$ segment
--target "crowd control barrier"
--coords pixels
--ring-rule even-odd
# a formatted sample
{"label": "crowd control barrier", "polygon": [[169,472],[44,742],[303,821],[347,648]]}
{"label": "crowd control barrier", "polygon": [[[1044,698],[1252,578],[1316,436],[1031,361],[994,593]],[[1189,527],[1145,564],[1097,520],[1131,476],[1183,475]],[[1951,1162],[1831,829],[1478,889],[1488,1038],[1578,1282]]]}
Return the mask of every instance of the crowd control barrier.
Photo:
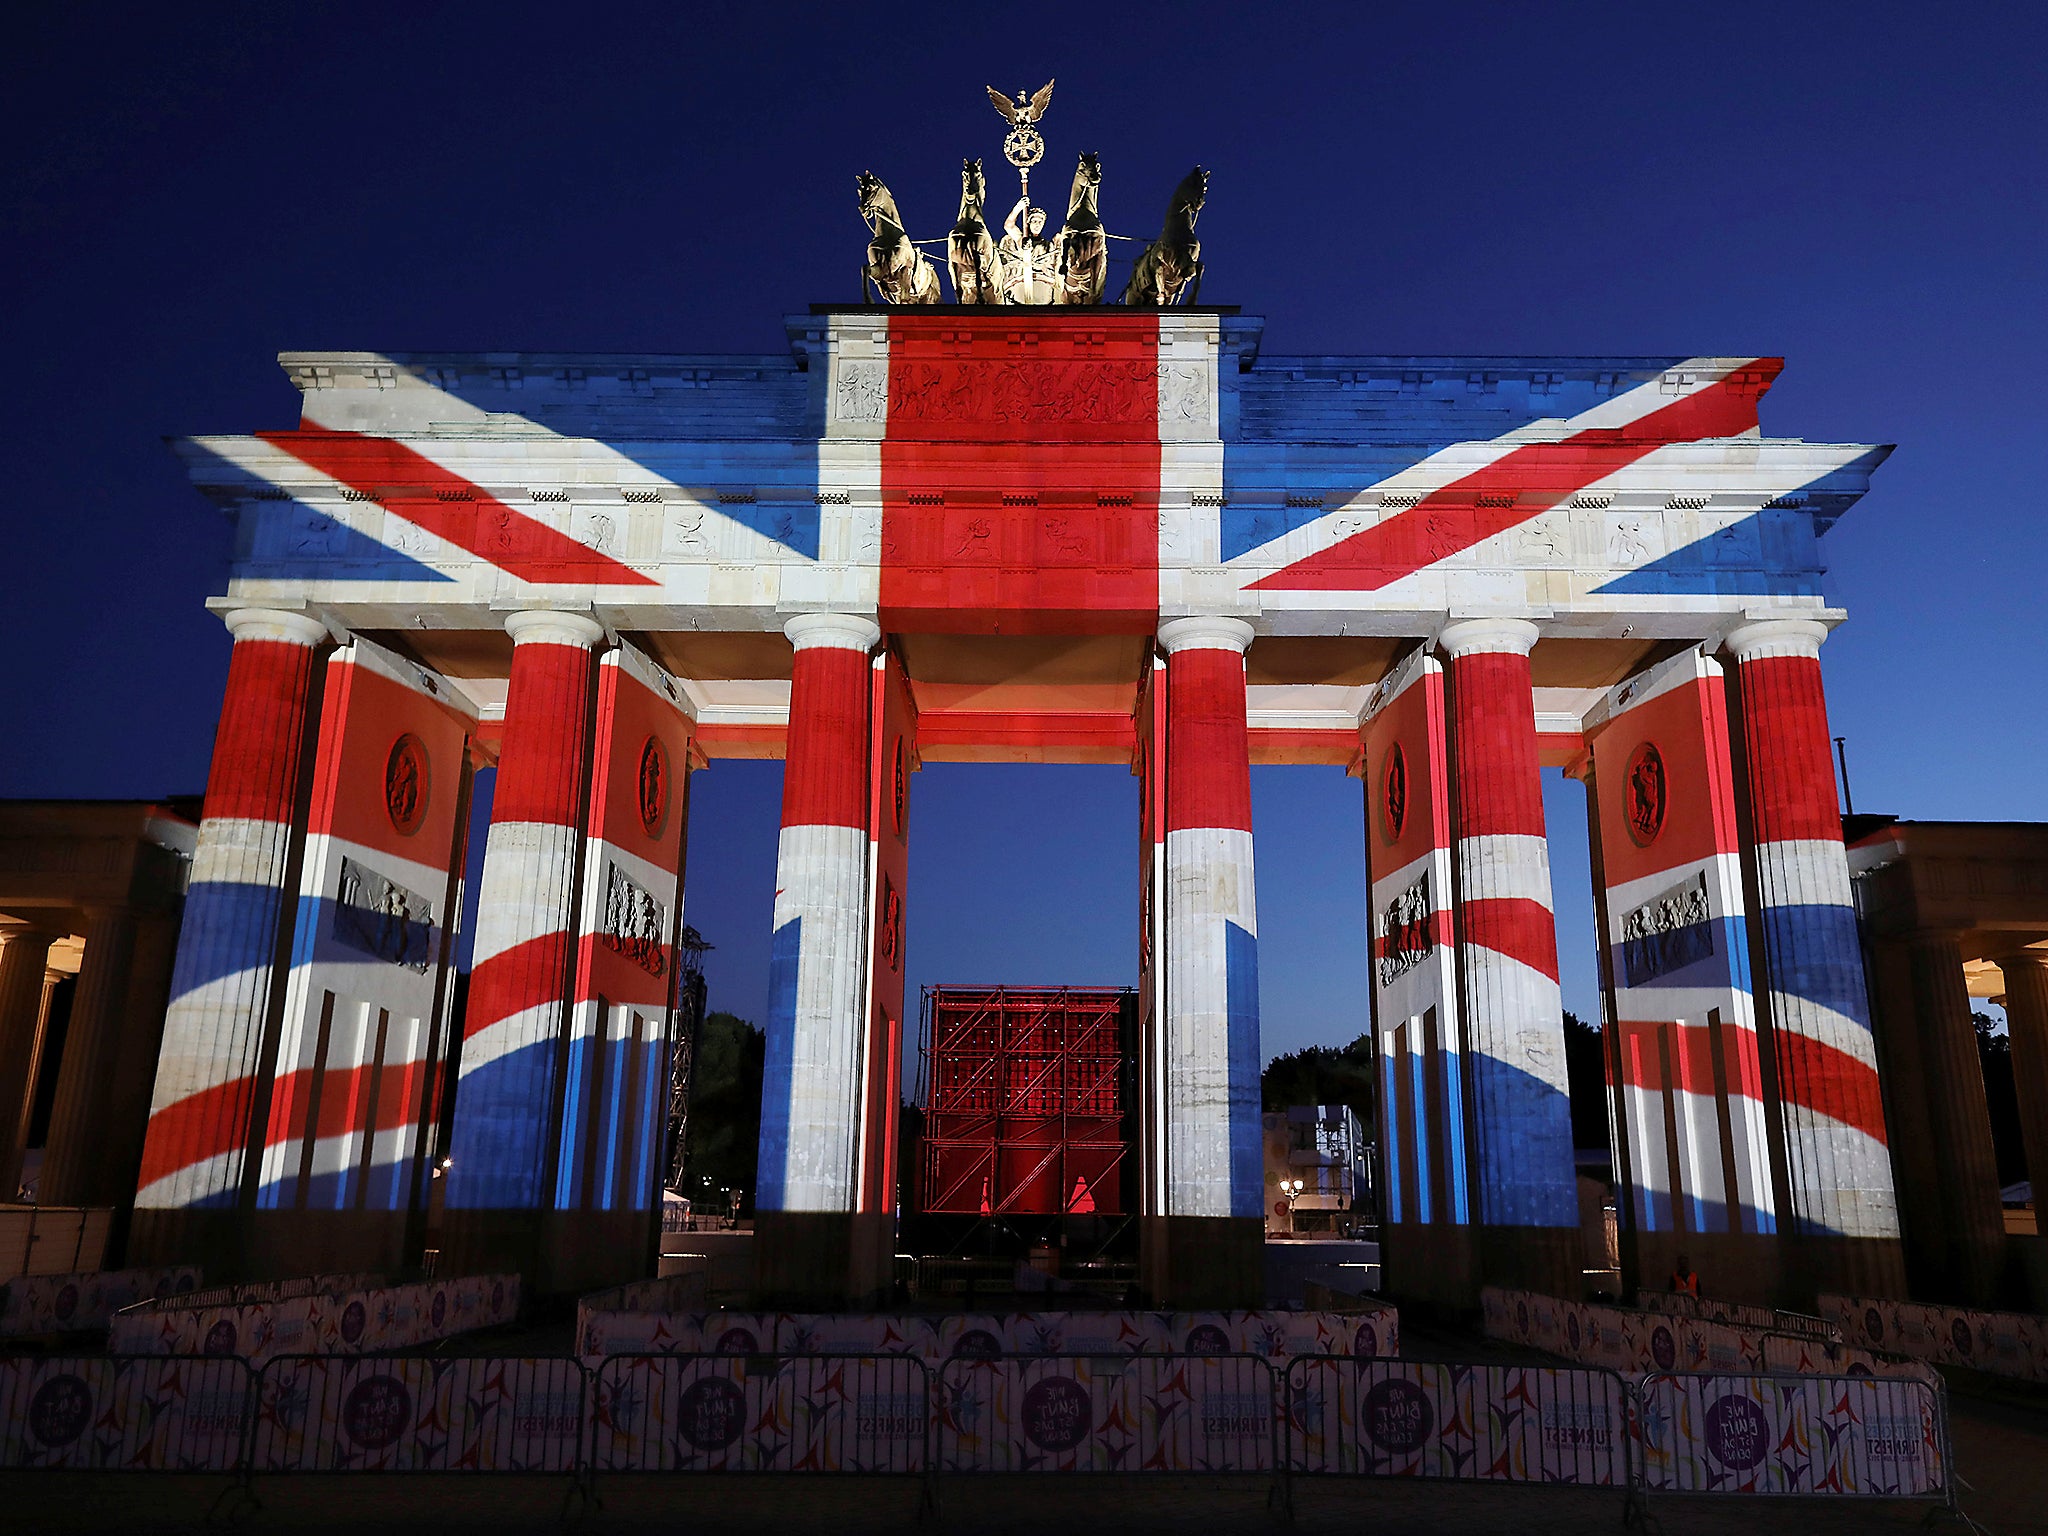
{"label": "crowd control barrier", "polygon": [[913,1355],[933,1365],[958,1355],[1213,1354],[1243,1353],[1282,1358],[1306,1354],[1397,1355],[1400,1340],[1398,1310],[1385,1304],[1340,1311],[1252,1310],[1177,1313],[1133,1310],[957,1313],[935,1317],[910,1314],[826,1314],[668,1310],[664,1302],[677,1291],[668,1281],[652,1281],[586,1296],[577,1308],[577,1354],[592,1366],[612,1355],[752,1353],[861,1353]]}
{"label": "crowd control barrier", "polygon": [[661,1355],[609,1357],[593,1373],[588,1460],[592,1473],[633,1472],[923,1473],[928,1469],[933,1394],[930,1373],[922,1361],[908,1355]]}
{"label": "crowd control barrier", "polygon": [[1944,1390],[1938,1382],[1865,1376],[1693,1376],[1652,1374],[1639,1385],[1643,1482],[1648,1491],[1723,1494],[1834,1495],[1952,1501],[1952,1454]]}
{"label": "crowd control barrier", "polygon": [[1620,1374],[1607,1370],[1302,1357],[1286,1369],[1286,1469],[1290,1474],[1390,1477],[1627,1488],[1633,1480],[1631,1390]]}
{"label": "crowd control barrier", "polygon": [[105,1330],[116,1312],[139,1302],[192,1294],[201,1280],[201,1270],[190,1265],[18,1277],[0,1288],[0,1335],[12,1336]]}
{"label": "crowd control barrier", "polygon": [[1479,1365],[1335,1355],[1104,1353],[956,1356],[933,1366],[908,1353],[658,1354],[612,1357],[593,1370],[571,1357],[277,1356],[255,1370],[237,1357],[0,1358],[0,1467],[228,1473],[243,1490],[252,1475],[407,1472],[560,1474],[585,1495],[598,1475],[661,1473],[891,1474],[933,1480],[990,1473],[1181,1473],[1270,1477],[1291,1508],[1293,1478],[1397,1478],[1618,1490],[1633,1513],[1646,1496],[1798,1496],[1917,1500],[1957,1507],[1946,1393],[1938,1379],[1654,1372],[1636,1378],[1585,1367]]}
{"label": "crowd control barrier", "polygon": [[271,1287],[227,1288],[138,1304],[116,1313],[109,1331],[109,1348],[116,1353],[210,1356],[233,1354],[257,1366],[276,1356],[307,1353],[353,1355],[399,1350],[514,1319],[520,1304],[520,1276],[507,1273],[365,1288],[353,1283],[361,1277],[323,1277]]}
{"label": "crowd control barrier", "polygon": [[1181,1355],[1116,1353],[954,1358],[938,1367],[933,1466],[940,1474],[1162,1472],[1272,1474],[1278,1466],[1279,1403],[1274,1363],[1268,1356],[1248,1354]]}
{"label": "crowd control barrier", "polygon": [[17,1357],[0,1359],[0,1469],[44,1468],[77,1470],[233,1473],[244,1469],[246,1432],[253,1419],[255,1377],[246,1363],[236,1358],[97,1357]]}
{"label": "crowd control barrier", "polygon": [[258,1373],[248,1463],[254,1473],[322,1472],[573,1473],[581,1467],[589,1391],[581,1363],[567,1357],[363,1357],[300,1355],[274,1357]]}
{"label": "crowd control barrier", "polygon": [[2032,1314],[1989,1311],[1888,1300],[1822,1295],[1819,1309],[1852,1343],[1907,1356],[1935,1365],[1952,1365],[2024,1380],[2048,1383],[2048,1317]]}

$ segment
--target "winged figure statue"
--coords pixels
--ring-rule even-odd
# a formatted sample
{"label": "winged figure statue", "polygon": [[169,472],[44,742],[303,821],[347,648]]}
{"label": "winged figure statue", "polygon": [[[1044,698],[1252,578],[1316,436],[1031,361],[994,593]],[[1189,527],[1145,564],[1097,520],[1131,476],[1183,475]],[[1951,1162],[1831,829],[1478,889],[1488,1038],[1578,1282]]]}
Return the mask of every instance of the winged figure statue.
{"label": "winged figure statue", "polygon": [[1015,127],[1031,126],[1042,118],[1051,100],[1055,82],[1049,81],[1039,92],[1028,95],[1021,90],[1014,101],[991,86],[986,88],[992,103],[1007,123]]}

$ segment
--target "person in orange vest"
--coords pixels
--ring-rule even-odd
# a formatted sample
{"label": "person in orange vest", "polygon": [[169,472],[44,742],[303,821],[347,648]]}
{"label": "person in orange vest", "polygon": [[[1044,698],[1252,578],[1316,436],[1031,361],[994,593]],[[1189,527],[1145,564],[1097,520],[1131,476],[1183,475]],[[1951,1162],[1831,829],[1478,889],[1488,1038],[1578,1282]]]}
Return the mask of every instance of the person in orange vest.
{"label": "person in orange vest", "polygon": [[1691,1268],[1688,1254],[1681,1253],[1676,1256],[1675,1266],[1668,1283],[1668,1289],[1674,1293],[1682,1293],[1697,1298],[1699,1291],[1698,1275]]}

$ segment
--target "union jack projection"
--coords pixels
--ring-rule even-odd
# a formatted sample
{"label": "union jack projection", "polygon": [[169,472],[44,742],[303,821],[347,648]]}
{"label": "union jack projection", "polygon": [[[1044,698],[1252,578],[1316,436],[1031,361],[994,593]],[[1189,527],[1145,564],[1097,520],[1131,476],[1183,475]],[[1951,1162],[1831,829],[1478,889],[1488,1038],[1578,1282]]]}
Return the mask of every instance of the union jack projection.
{"label": "union jack projection", "polygon": [[[1592,786],[1602,858],[1610,1060],[1637,1230],[1740,1242],[1793,1230],[1888,1249],[1896,1230],[1816,660],[1830,625],[1817,543],[1889,450],[1761,435],[1778,358],[1277,357],[1263,352],[1262,322],[1227,310],[826,310],[791,320],[787,353],[754,357],[286,354],[305,404],[295,429],[183,441],[194,480],[234,518],[235,570],[218,607],[237,638],[150,1133],[140,1233],[249,1203],[303,1235],[317,1213],[416,1211],[432,1153],[449,1149],[447,1242],[484,1258],[565,1252],[598,1220],[649,1220],[673,999],[688,772],[722,756],[786,758],[760,1195],[767,1254],[778,1216],[886,1222],[894,1203],[908,780],[924,760],[1127,762],[1144,777],[1137,1181],[1144,1215],[1255,1227],[1259,1213],[1257,918],[1247,774],[1252,763],[1344,764],[1365,784],[1373,987],[1357,1021],[1380,1041],[1386,1216],[1413,1238],[1417,1284],[1457,1288],[1579,1261],[1540,770],[1566,766]],[[464,1006],[452,976],[471,763],[497,768]],[[1664,830],[1631,841],[1655,780]]]}

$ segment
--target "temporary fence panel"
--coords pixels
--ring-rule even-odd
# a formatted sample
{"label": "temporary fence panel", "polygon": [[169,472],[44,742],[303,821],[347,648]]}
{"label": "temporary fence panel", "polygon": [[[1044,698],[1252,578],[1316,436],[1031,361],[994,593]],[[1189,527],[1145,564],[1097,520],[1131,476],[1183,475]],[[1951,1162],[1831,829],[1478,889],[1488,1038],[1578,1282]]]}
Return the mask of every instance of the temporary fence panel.
{"label": "temporary fence panel", "polygon": [[12,1335],[93,1330],[109,1327],[115,1312],[144,1301],[192,1293],[201,1278],[200,1270],[192,1265],[107,1271],[91,1271],[16,1278],[0,1289],[0,1334]]}
{"label": "temporary fence panel", "polygon": [[1847,1341],[1938,1364],[1950,1364],[2027,1380],[2048,1381],[2048,1317],[2020,1313],[1984,1311],[1891,1300],[1825,1295],[1820,1298],[1820,1311],[1840,1328]]}
{"label": "temporary fence panel", "polygon": [[239,1468],[253,1392],[253,1377],[239,1359],[83,1358],[37,1357],[0,1359],[0,1468],[46,1468],[142,1471],[232,1471]]}
{"label": "temporary fence panel", "polygon": [[1846,1345],[1777,1333],[1763,1334],[1763,1366],[1767,1374],[1824,1375],[1857,1375],[1914,1379],[1936,1385],[1940,1379],[1933,1365]]}
{"label": "temporary fence panel", "polygon": [[206,1293],[128,1308],[117,1314],[110,1329],[110,1349],[141,1354],[238,1356],[254,1364],[288,1353],[356,1354],[397,1350],[513,1319],[519,1308],[520,1276],[513,1274],[468,1277],[371,1289],[239,1300],[231,1304],[211,1305],[218,1293]]}
{"label": "temporary fence panel", "polygon": [[496,1357],[398,1358],[287,1356],[271,1360],[260,1373],[250,1466],[257,1472],[570,1472],[580,1466],[587,1384],[585,1370],[573,1359]]}
{"label": "temporary fence panel", "polygon": [[936,1468],[939,1472],[1271,1472],[1276,1466],[1275,1376],[1269,1360],[1243,1355],[1110,1354],[948,1360],[939,1369]]}
{"label": "temporary fence panel", "polygon": [[1288,1470],[1300,1473],[1626,1487],[1630,1480],[1630,1403],[1624,1380],[1612,1372],[1577,1369],[1440,1364],[1359,1359],[1302,1358],[1291,1362],[1286,1373]]}
{"label": "temporary fence panel", "polygon": [[931,1411],[930,1377],[922,1361],[906,1356],[665,1355],[609,1358],[596,1371],[591,1415],[590,1466],[598,1472],[750,1472],[917,1473],[925,1470]]}
{"label": "temporary fence panel", "polygon": [[1950,1461],[1945,1408],[1939,1390],[1925,1382],[1857,1376],[1814,1377],[1652,1375],[1641,1383],[1641,1435],[1644,1485],[1652,1491],[1938,1498],[1948,1494]]}

